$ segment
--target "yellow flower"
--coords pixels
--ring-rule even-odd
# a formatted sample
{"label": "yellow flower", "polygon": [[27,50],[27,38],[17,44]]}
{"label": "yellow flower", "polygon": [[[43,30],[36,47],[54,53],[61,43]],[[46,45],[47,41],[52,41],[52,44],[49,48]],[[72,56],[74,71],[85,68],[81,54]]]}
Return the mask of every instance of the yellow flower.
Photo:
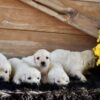
{"label": "yellow flower", "polygon": [[100,42],[100,29],[98,33],[99,34],[98,37],[97,42]]}
{"label": "yellow flower", "polygon": [[100,44],[96,44],[98,45],[94,48],[93,49],[95,55],[100,57]]}
{"label": "yellow flower", "polygon": [[100,64],[100,57],[97,61],[96,65],[99,66]]}

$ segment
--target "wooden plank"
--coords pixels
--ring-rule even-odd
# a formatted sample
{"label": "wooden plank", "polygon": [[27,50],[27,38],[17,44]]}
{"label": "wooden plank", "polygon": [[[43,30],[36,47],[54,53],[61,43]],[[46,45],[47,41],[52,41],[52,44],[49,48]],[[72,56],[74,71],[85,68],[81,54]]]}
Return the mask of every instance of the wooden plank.
{"label": "wooden plank", "polygon": [[[67,31],[70,26],[64,24],[58,21],[52,17],[49,16],[43,13],[38,11],[35,9],[33,9],[27,6],[22,6],[22,7],[21,9],[21,4],[23,5],[22,3],[15,0],[9,0],[7,1],[3,0],[3,1],[1,0],[0,3],[1,4],[0,11],[1,15],[0,13],[0,28],[16,29],[25,30],[30,30],[39,31],[52,32],[65,33],[69,32]],[[75,28],[72,28],[71,26],[72,31],[74,29],[75,31]],[[40,15],[41,17],[41,18],[39,17]],[[15,8],[14,6],[15,3]],[[92,32],[95,33],[97,32]],[[7,12],[9,13],[6,13]],[[38,22],[40,23],[37,23]]]}
{"label": "wooden plank", "polygon": [[100,2],[100,0],[78,0],[76,1],[88,2],[98,2],[96,3]]}
{"label": "wooden plank", "polygon": [[[86,15],[93,17],[92,18],[100,20],[100,12],[99,14],[100,10],[100,3],[95,3],[85,2],[81,2],[85,0],[80,1],[82,0],[58,0],[58,1],[62,2],[65,6],[67,6],[75,8],[80,12],[81,12]],[[18,0],[0,0],[0,6],[3,7],[17,8],[24,9],[29,9],[31,10],[34,9],[22,3]],[[51,0],[54,2],[57,2],[57,0]]]}
{"label": "wooden plank", "polygon": [[[56,4],[48,0],[42,1],[44,0],[33,0],[35,1],[29,0],[19,0],[23,2],[23,3],[27,3],[25,4],[32,6],[34,8],[38,9],[43,12],[58,19],[63,22],[70,25],[75,27],[76,28],[81,30],[92,36],[97,37],[98,23],[98,22],[86,16],[85,16],[79,12],[78,12],[74,9],[70,8],[66,8],[66,9],[60,6],[59,6]],[[63,14],[65,15],[62,15]]]}
{"label": "wooden plank", "polygon": [[[0,40],[0,52],[1,52],[8,56],[16,56],[20,57],[29,55],[34,54],[32,53],[39,49],[43,49],[41,48],[45,49],[50,50],[50,51],[61,47],[63,49],[68,49],[68,46],[66,45],[62,45],[64,46],[60,45],[52,44],[53,43],[50,44],[49,42],[49,46],[47,43],[42,43],[40,44],[36,42],[22,41],[18,41],[12,40],[14,41],[8,41]],[[80,46],[77,44],[75,49],[75,47],[74,46],[74,50],[79,51],[83,50],[82,49],[84,46],[84,48],[88,48],[88,49],[90,48],[85,45],[79,45],[83,47],[78,47]],[[70,49],[71,51],[73,47],[70,47]],[[83,49],[84,50],[86,49]]]}
{"label": "wooden plank", "polygon": [[68,6],[76,9],[83,14],[97,20],[100,20],[100,3],[92,2],[94,3],[88,2],[83,2],[80,0],[81,1],[77,0],[59,0],[66,6],[64,7]]}
{"label": "wooden plank", "polygon": [[52,32],[63,33],[61,32],[66,33],[70,33],[74,31],[76,33],[78,33],[81,32],[72,27],[61,22],[56,19],[54,19],[54,18],[47,15],[34,9],[23,9],[13,8],[15,9],[10,8],[0,7],[0,28],[14,29],[25,30],[40,31]]}
{"label": "wooden plank", "polygon": [[45,48],[51,51],[52,50],[59,48],[74,50],[76,51],[77,50],[81,51],[82,50],[89,49],[93,48],[96,44],[96,39],[91,37],[87,35],[71,34],[65,34],[49,33],[42,32],[40,33],[41,32],[26,31],[10,30],[2,30],[4,29],[0,30],[0,52],[4,52],[5,54],[5,52],[12,56],[13,55],[20,56],[29,55],[31,54],[38,49]]}

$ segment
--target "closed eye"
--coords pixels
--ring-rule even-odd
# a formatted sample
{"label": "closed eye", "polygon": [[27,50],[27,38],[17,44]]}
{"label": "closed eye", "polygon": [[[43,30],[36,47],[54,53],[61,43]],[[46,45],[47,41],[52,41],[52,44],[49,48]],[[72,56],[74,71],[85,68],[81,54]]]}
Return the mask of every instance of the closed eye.
{"label": "closed eye", "polygon": [[29,77],[26,79],[30,80],[33,78]]}
{"label": "closed eye", "polygon": [[35,58],[38,60],[41,58],[39,57]]}
{"label": "closed eye", "polygon": [[6,73],[8,73],[7,69],[5,72]]}
{"label": "closed eye", "polygon": [[60,80],[58,80],[57,83],[60,83]]}
{"label": "closed eye", "polygon": [[47,59],[49,59],[48,55],[46,58]]}
{"label": "closed eye", "polygon": [[37,77],[38,80],[41,78]]}

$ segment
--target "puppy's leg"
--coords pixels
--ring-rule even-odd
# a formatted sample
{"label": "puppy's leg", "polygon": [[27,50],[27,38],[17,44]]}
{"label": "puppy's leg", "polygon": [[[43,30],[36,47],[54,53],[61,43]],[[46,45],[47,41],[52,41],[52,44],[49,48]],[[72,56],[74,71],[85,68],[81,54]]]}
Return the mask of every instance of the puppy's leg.
{"label": "puppy's leg", "polygon": [[17,75],[15,75],[13,79],[13,82],[17,84],[21,84],[21,83]]}
{"label": "puppy's leg", "polygon": [[79,81],[86,82],[87,81],[86,77],[80,72],[77,72],[76,70],[76,74],[74,71],[73,76],[75,76],[81,80]]}

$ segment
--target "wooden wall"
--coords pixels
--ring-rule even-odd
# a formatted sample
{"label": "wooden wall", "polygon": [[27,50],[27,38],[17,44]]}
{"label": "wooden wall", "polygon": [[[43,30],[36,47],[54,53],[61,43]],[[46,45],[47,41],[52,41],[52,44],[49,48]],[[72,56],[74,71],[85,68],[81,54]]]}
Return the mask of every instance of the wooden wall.
{"label": "wooden wall", "polygon": [[[56,19],[41,12],[24,4],[18,0],[0,0],[0,51],[8,55],[13,56],[11,55],[19,56],[28,55],[32,54],[35,50],[42,48],[45,48],[49,50],[53,50],[59,48],[69,49],[74,50],[79,50],[90,49],[96,45],[96,39],[74,28],[68,25],[66,25]],[[76,1],[70,0],[61,0],[66,3],[64,4],[77,8],[82,8],[82,10],[78,10],[87,15],[91,15],[91,17],[95,19],[99,19],[100,17],[100,8],[96,8],[100,6],[100,4],[94,4],[96,3],[89,4],[83,3]],[[95,15],[93,14],[94,12],[95,14]],[[68,1],[68,5],[67,2]]]}

